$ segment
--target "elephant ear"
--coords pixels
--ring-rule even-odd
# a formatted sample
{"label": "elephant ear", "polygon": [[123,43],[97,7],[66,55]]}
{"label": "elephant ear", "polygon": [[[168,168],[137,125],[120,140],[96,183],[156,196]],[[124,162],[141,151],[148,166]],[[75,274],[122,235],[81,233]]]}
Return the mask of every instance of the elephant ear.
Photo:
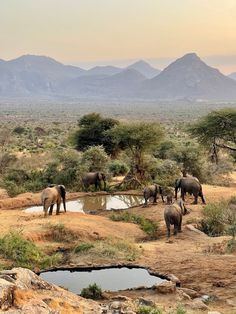
{"label": "elephant ear", "polygon": [[60,194],[63,200],[65,199],[66,193],[65,186],[63,185],[59,185],[59,188]]}
{"label": "elephant ear", "polygon": [[99,172],[97,174],[97,178],[100,180],[104,179],[103,178],[103,174]]}

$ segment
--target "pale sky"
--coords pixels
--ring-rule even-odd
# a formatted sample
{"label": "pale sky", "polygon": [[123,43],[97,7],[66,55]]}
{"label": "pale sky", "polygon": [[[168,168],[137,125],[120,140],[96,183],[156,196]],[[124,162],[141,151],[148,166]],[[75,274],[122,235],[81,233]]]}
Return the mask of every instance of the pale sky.
{"label": "pale sky", "polygon": [[189,52],[195,52],[212,66],[219,67],[225,74],[236,70],[236,0],[0,0],[0,58],[7,60],[26,54],[46,55],[65,63],[83,64],[110,63],[117,64],[123,60],[130,60],[143,59],[150,60],[160,67],[165,66],[168,62]]}

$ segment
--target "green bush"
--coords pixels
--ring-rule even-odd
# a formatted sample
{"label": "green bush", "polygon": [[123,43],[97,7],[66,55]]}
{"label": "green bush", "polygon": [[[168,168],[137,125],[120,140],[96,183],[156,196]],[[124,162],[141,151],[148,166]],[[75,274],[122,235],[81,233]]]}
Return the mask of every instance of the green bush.
{"label": "green bush", "polygon": [[101,171],[106,172],[108,164],[109,158],[107,154],[102,146],[92,146],[87,149],[87,150],[83,152],[81,160],[81,163],[86,165],[88,171]]}
{"label": "green bush", "polygon": [[114,221],[119,221],[130,222],[136,224],[138,224],[143,231],[149,236],[151,237],[155,237],[156,233],[158,227],[156,223],[142,216],[134,215],[136,214],[130,214],[129,212],[125,212],[121,214],[114,214],[110,216],[110,219]]}
{"label": "green bush", "polygon": [[81,243],[74,248],[74,253],[79,254],[77,253],[86,252],[88,251],[92,248],[94,248],[94,244],[93,244],[89,242],[84,242],[82,243]]}
{"label": "green bush", "polygon": [[55,265],[60,262],[61,256],[57,254],[49,257],[45,254],[32,242],[23,238],[19,232],[12,232],[5,235],[4,237],[0,238],[0,254],[3,258],[7,258],[9,260],[13,262],[13,266],[31,268],[37,267],[42,268],[51,267]]}
{"label": "green bush", "polygon": [[210,236],[219,236],[223,234],[225,230],[224,219],[224,212],[228,205],[226,202],[221,202],[217,203],[210,203],[206,205],[203,209],[203,213],[204,217],[199,223],[199,229]]}
{"label": "green bush", "polygon": [[150,306],[142,305],[140,306],[139,306],[137,310],[137,314],[164,314],[163,310],[159,309],[155,306]]}
{"label": "green bush", "polygon": [[90,285],[87,288],[83,288],[81,292],[80,296],[88,299],[93,299],[95,300],[102,299],[102,289],[95,283]]}
{"label": "green bush", "polygon": [[113,176],[124,175],[128,172],[129,168],[125,163],[119,160],[112,160],[109,165],[109,172],[111,172]]}

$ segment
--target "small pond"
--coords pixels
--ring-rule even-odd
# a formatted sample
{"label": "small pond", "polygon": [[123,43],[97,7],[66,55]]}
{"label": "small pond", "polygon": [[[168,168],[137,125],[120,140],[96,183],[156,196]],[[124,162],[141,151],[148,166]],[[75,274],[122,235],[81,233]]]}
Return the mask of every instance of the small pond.
{"label": "small pond", "polygon": [[50,271],[39,274],[43,279],[50,283],[67,288],[73,293],[80,294],[82,289],[87,287],[91,284],[95,283],[99,286],[104,290],[114,291],[123,290],[140,287],[140,286],[151,287],[154,285],[159,284],[164,280],[154,275],[150,275],[146,269],[140,268],[131,268],[124,267],[120,268],[110,268],[95,270],[80,270],[72,271],[66,270]]}
{"label": "small pond", "polygon": [[[74,212],[82,212],[87,213],[99,210],[125,209],[143,204],[143,197],[135,195],[98,195],[94,196],[88,196],[82,197],[77,200],[73,201],[69,201],[66,203],[67,211]],[[25,209],[25,212],[29,213],[38,212],[43,212],[42,206],[36,206]],[[56,205],[54,205],[54,212],[56,209]],[[63,207],[61,204],[61,211],[63,211]]]}

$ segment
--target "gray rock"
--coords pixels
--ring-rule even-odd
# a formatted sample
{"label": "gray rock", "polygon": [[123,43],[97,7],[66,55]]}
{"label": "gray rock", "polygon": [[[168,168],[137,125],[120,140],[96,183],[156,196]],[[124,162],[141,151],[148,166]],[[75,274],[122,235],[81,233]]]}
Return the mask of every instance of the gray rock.
{"label": "gray rock", "polygon": [[178,288],[179,291],[182,291],[188,295],[192,298],[196,298],[199,297],[199,293],[197,291],[187,288]]}
{"label": "gray rock", "polygon": [[148,306],[154,306],[155,303],[151,300],[144,298],[140,297],[138,300],[140,304],[142,304]]}

